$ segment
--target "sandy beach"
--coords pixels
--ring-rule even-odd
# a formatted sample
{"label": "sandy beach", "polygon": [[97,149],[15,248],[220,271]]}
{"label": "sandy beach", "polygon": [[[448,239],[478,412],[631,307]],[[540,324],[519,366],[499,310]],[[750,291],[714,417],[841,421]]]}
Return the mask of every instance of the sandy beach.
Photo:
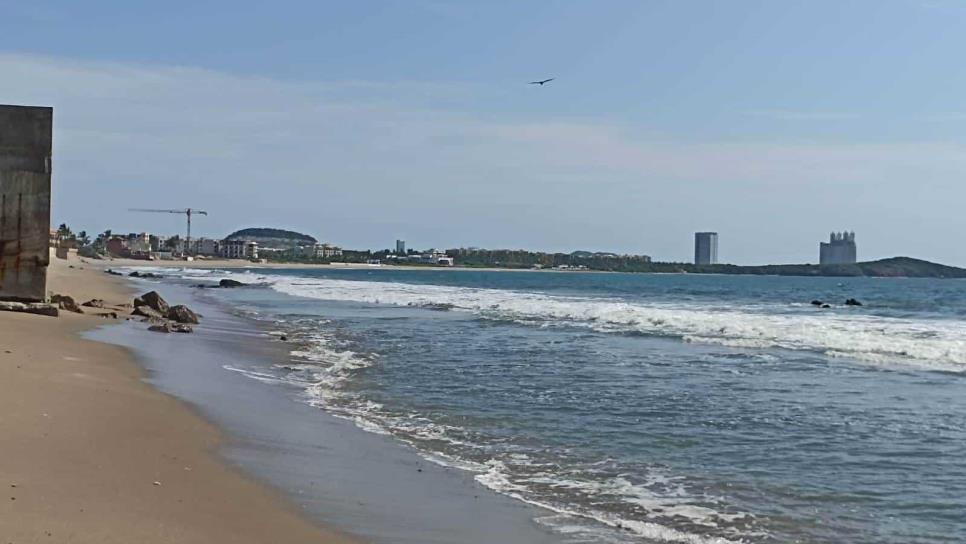
{"label": "sandy beach", "polygon": [[[293,505],[274,491],[254,482],[222,462],[216,452],[223,439],[219,432],[178,401],[154,390],[142,380],[142,372],[126,349],[79,338],[79,333],[112,321],[94,314],[109,311],[85,308],[87,316],[62,311],[59,318],[0,312],[0,434],[3,452],[0,458],[0,485],[6,493],[0,501],[0,535],[3,543],[48,542],[110,542],[245,543],[284,542],[345,543],[353,540],[304,519]],[[85,263],[72,254],[69,261],[52,259],[47,290],[73,296],[79,303],[97,297],[114,307],[130,301],[132,292],[122,279],[102,273],[104,266]]]}

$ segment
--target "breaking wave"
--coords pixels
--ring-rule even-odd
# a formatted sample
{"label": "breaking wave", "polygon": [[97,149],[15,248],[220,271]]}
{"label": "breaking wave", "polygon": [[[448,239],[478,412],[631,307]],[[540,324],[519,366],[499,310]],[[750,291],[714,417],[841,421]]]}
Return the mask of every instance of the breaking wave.
{"label": "breaking wave", "polygon": [[[851,310],[821,312],[810,307],[799,307],[789,312],[789,306],[715,306],[633,301],[605,298],[566,296],[504,290],[401,283],[267,275],[231,272],[216,275],[267,284],[277,291],[295,296],[327,300],[385,304],[468,312],[484,319],[502,320],[535,326],[571,326],[586,327],[599,332],[677,337],[688,342],[757,349],[772,348],[816,352],[832,356],[876,363],[904,362],[931,369],[959,372],[966,372],[966,323],[960,320],[922,319],[875,316]],[[206,272],[184,270],[194,279],[218,280]]]}

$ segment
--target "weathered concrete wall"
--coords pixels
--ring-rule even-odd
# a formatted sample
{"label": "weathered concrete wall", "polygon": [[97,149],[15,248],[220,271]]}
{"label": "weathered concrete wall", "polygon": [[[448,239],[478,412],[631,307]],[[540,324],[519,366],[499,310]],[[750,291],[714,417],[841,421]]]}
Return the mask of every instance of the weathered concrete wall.
{"label": "weathered concrete wall", "polygon": [[50,192],[51,184],[52,108],[0,105],[0,300],[39,301],[46,299],[46,271],[49,261]]}

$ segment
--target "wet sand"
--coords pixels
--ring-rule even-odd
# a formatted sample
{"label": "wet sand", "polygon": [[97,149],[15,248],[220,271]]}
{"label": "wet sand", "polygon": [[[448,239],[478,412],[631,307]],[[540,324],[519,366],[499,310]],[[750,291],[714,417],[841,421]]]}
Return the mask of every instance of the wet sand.
{"label": "wet sand", "polygon": [[295,363],[288,352],[299,345],[278,340],[268,333],[275,328],[268,322],[257,323],[234,312],[233,297],[257,296],[258,290],[190,289],[191,281],[178,282],[135,279],[141,290],[158,289],[169,302],[189,305],[205,316],[194,334],[180,337],[173,343],[164,335],[145,333],[141,324],[130,323],[98,329],[84,336],[130,348],[145,368],[150,385],[183,401],[231,437],[219,451],[232,465],[285,492],[292,502],[321,522],[370,542],[400,544],[429,544],[554,543],[563,540],[536,520],[555,514],[496,493],[476,482],[472,473],[428,461],[414,449],[389,436],[364,431],[351,422],[305,402],[305,384],[273,379],[274,365]]}
{"label": "wet sand", "polygon": [[[290,501],[222,462],[216,452],[225,438],[185,405],[145,384],[140,368],[126,349],[80,338],[80,332],[114,321],[91,314],[109,311],[85,308],[87,316],[61,312],[61,318],[0,312],[0,489],[0,536],[4,543],[44,542],[149,543],[250,543],[279,542],[347,543],[355,541],[306,519]],[[73,296],[79,303],[97,297],[115,305],[130,301],[132,288],[119,278],[102,273],[106,265],[84,263],[72,255],[69,261],[53,259],[47,290]]]}

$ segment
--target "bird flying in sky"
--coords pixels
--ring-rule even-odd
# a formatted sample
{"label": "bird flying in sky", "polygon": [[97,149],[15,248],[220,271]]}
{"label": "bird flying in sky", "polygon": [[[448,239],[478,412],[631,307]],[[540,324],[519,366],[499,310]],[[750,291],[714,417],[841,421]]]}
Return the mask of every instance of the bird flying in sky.
{"label": "bird flying in sky", "polygon": [[535,84],[542,86],[546,83],[547,83],[554,80],[556,78],[551,78],[547,79],[538,81],[532,81],[528,83],[532,85]]}

